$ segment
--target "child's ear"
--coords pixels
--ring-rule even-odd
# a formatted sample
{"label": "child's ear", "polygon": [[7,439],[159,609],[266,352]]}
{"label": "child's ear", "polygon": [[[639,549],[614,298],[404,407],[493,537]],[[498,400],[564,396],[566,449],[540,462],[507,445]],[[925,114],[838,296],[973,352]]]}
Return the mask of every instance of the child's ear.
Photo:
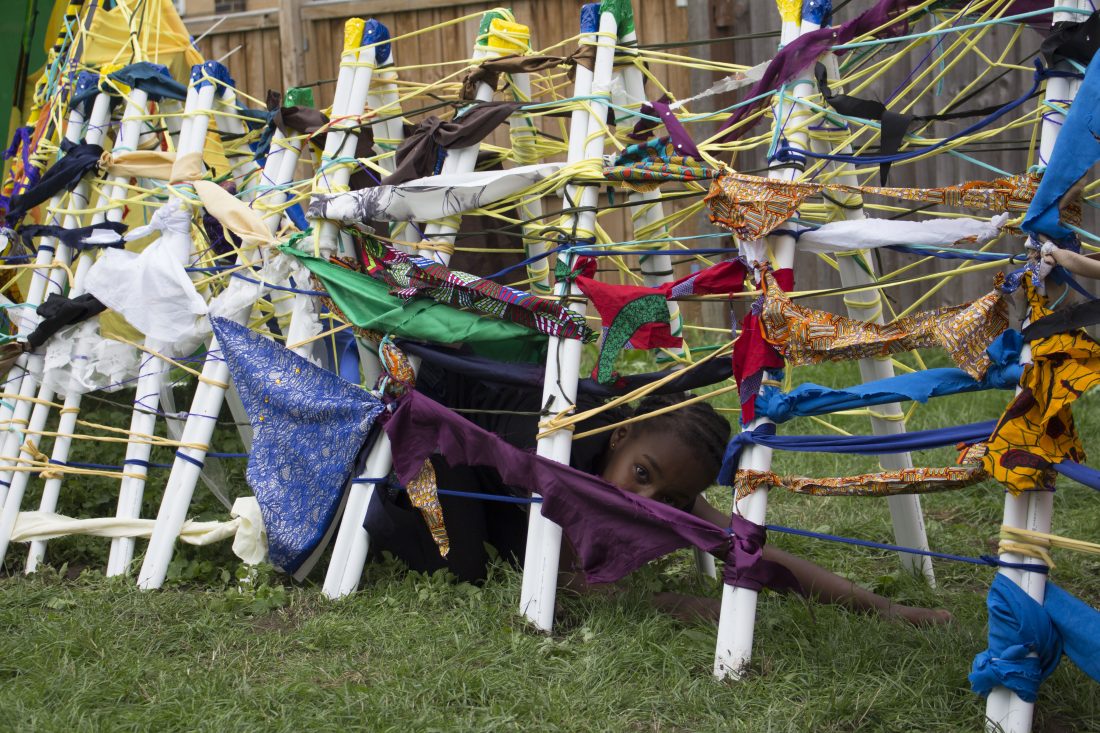
{"label": "child's ear", "polygon": [[613,451],[623,442],[626,440],[630,433],[630,425],[625,425],[617,428],[612,432],[609,442],[609,448]]}

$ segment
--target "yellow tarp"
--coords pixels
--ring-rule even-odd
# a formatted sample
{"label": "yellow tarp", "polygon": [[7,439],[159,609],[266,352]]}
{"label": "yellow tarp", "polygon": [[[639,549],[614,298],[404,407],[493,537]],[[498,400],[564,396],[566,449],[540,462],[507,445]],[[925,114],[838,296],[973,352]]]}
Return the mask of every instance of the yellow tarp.
{"label": "yellow tarp", "polygon": [[82,63],[93,68],[108,64],[126,64],[138,61],[147,61],[166,65],[175,79],[186,82],[192,65],[202,63],[203,57],[191,44],[190,35],[170,0],[119,0],[113,9],[105,11],[101,8],[95,13],[83,51]]}

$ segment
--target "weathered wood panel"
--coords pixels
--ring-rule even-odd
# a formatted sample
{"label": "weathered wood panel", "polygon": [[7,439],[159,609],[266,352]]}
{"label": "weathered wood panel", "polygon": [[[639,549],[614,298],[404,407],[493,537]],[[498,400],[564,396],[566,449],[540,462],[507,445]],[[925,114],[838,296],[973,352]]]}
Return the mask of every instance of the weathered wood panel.
{"label": "weathered wood panel", "polygon": [[[315,2],[303,1],[300,11],[305,77],[314,84],[319,106],[330,105],[343,41],[343,22],[349,17],[374,17],[387,25],[395,39],[393,51],[402,81],[421,83],[452,79],[470,53],[479,19],[455,20],[496,7],[497,3],[468,0],[444,3],[433,0],[354,0]],[[773,3],[760,0],[710,0],[710,27],[689,28],[688,11],[674,0],[640,0],[635,4],[639,37],[643,46],[675,43],[702,38],[740,37],[710,44],[711,59],[751,65],[775,56],[779,18]],[[227,62],[242,89],[260,99],[268,88],[282,88],[282,55],[276,16],[257,7],[246,17],[229,19],[200,42],[200,50],[214,59],[242,46]],[[519,0],[510,5],[518,21],[531,27],[533,48],[565,53],[576,47],[576,37],[580,5],[576,0]],[[938,186],[996,175],[960,158],[942,154],[933,159],[894,165],[890,178],[892,186]],[[926,45],[903,56],[891,71],[859,94],[866,97],[889,99],[915,75],[942,68],[953,56],[951,41],[930,54]],[[935,86],[923,80],[917,89],[929,88],[912,111],[923,114],[938,109],[984,70],[975,55],[969,57]],[[961,106],[972,109],[1013,99],[1030,86],[1031,74],[1015,70],[998,78],[995,71],[985,73],[991,83]],[[696,74],[694,91],[689,68],[654,62],[650,67],[660,84],[675,97],[685,97],[723,75],[712,71]],[[971,154],[1008,173],[1023,172],[1029,162],[1025,152],[998,149],[1025,142],[1027,130],[1005,135],[1007,144],[974,150]],[[833,269],[816,257],[800,256],[797,266],[799,289],[837,287],[840,281]],[[990,275],[976,274],[954,280],[939,291],[932,303],[960,302],[988,291]],[[1012,38],[1012,28],[993,28],[977,44],[988,56],[996,58]],[[893,288],[887,292],[894,303],[909,304],[933,285],[927,282]],[[629,237],[625,210],[602,216],[600,222],[613,238]],[[1019,63],[1038,46],[1040,36],[1026,30],[1008,60]],[[910,255],[879,251],[875,265],[887,272],[914,261]],[[730,162],[739,170],[760,171],[766,166],[761,151],[755,151]],[[934,123],[922,132],[929,137],[948,135],[970,121]],[[437,99],[408,99],[403,107],[413,123],[422,117],[415,110],[436,103]],[[721,108],[736,101],[735,95],[722,95],[703,102],[695,112]],[[849,19],[870,5],[872,0],[853,0],[845,5],[839,22]],[[701,216],[678,231],[684,235],[712,231]],[[957,264],[940,261],[922,265],[909,275],[942,271]],[[210,26],[212,19],[205,19],[191,28],[197,35]],[[560,135],[560,125],[546,121],[546,130]],[[502,131],[489,141],[506,145]],[[427,32],[420,32],[439,23],[447,26]],[[649,93],[656,98],[660,92],[650,84]],[[246,22],[254,22],[254,30],[246,30]],[[868,175],[868,182],[877,183],[877,176]],[[835,299],[823,302],[836,309]],[[278,0],[259,5],[279,6]],[[666,50],[689,52],[691,47]]]}

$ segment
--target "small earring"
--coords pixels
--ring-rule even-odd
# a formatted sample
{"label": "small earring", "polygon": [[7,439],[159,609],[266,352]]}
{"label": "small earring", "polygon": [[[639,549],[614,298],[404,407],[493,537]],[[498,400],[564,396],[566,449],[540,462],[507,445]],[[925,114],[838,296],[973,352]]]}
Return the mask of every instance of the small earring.
{"label": "small earring", "polygon": [[613,452],[616,448],[616,443],[612,442],[610,445],[610,448]]}

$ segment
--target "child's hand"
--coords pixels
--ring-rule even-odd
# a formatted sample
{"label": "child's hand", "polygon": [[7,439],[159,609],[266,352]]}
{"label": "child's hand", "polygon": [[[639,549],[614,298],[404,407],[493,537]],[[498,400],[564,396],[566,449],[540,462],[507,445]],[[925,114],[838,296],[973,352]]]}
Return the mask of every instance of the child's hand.
{"label": "child's hand", "polygon": [[1044,246],[1041,257],[1043,263],[1052,267],[1060,265],[1065,266],[1066,262],[1065,254],[1072,254],[1067,250],[1057,247],[1048,247]]}
{"label": "child's hand", "polygon": [[[1041,258],[1042,265],[1049,269],[1059,265],[1076,275],[1094,278],[1100,278],[1100,261],[1091,258],[1047,243],[1043,246]],[[1040,275],[1044,274],[1040,269]]]}

